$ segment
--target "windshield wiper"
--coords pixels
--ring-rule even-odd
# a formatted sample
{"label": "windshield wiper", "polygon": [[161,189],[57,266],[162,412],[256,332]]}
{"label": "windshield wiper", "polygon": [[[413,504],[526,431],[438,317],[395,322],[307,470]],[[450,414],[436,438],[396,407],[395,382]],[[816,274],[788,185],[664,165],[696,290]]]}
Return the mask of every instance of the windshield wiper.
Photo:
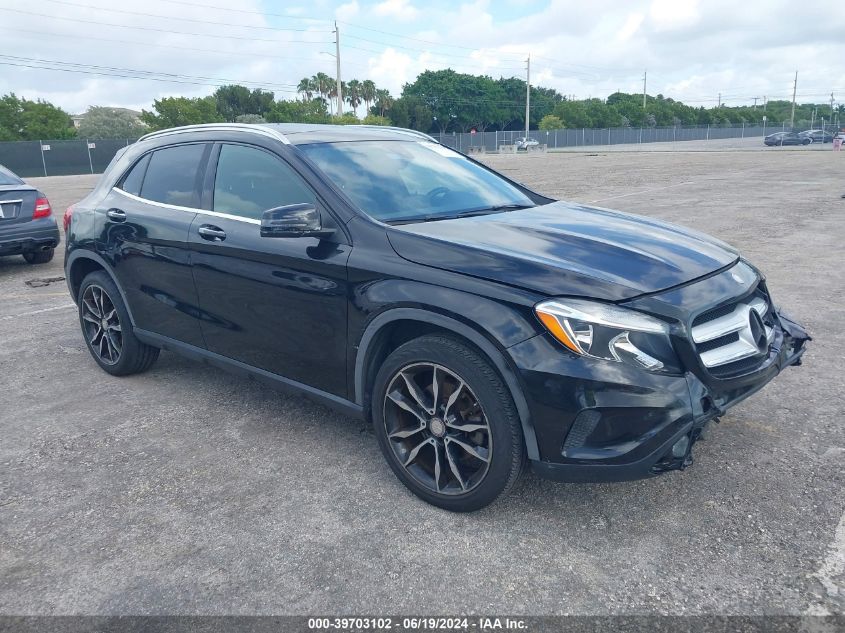
{"label": "windshield wiper", "polygon": [[514,203],[510,204],[504,204],[492,206],[485,209],[485,211],[491,211],[495,212],[506,211],[519,210],[523,209],[532,208],[536,206],[535,204],[523,204]]}
{"label": "windshield wiper", "polygon": [[461,212],[450,214],[433,214],[403,218],[387,222],[392,225],[411,223],[428,222],[457,219],[462,218],[487,215],[528,208],[532,208],[537,205],[513,204],[503,204],[486,207],[466,210]]}

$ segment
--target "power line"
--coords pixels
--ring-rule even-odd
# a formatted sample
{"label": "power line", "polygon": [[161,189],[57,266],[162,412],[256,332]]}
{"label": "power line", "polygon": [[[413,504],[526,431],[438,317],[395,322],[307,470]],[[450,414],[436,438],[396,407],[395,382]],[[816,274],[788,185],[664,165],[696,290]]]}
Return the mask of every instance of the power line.
{"label": "power line", "polygon": [[[53,15],[39,13],[4,7],[0,7],[0,11],[4,11],[33,16],[95,25],[122,28],[133,30],[140,30],[201,37],[209,37],[247,41],[269,42],[279,45],[280,41],[276,39],[265,39],[253,37],[226,35],[222,35],[211,33],[197,33],[141,26],[117,24]],[[327,43],[324,41],[294,40],[286,40],[282,43],[316,44],[322,45]]]}
{"label": "power line", "polygon": [[232,79],[158,72],[127,68],[103,66],[44,59],[4,55],[0,55],[0,60],[13,60],[11,61],[0,61],[1,65],[24,67],[37,69],[118,77],[122,78],[147,80],[183,84],[219,86],[235,83],[240,84],[257,84],[263,87],[274,88],[281,92],[296,93],[295,87],[291,84],[278,84]]}
{"label": "power line", "polygon": [[[143,42],[132,40],[106,38],[86,35],[84,39],[124,44],[134,44],[147,47],[150,46],[155,47],[215,54],[228,56],[232,55],[243,56],[265,59],[269,58],[272,59],[304,61],[319,61],[319,57],[295,57],[279,55],[274,55],[262,53],[253,53],[215,49],[188,47],[152,42]],[[24,29],[15,27],[14,33],[28,33],[52,37],[72,38],[78,41],[79,37],[78,33],[60,33],[37,30]]]}
{"label": "power line", "polygon": [[[342,21],[338,22],[350,27],[386,35],[397,38],[429,44],[442,47],[454,48],[473,51],[478,50],[483,50],[478,47],[474,47],[438,42],[417,38],[396,33],[359,25],[353,23]],[[504,53],[515,56],[521,56],[521,53]]]}
{"label": "power line", "polygon": [[117,13],[170,20],[175,20],[196,23],[230,27],[237,27],[241,28],[285,32],[322,33],[329,33],[332,31],[317,31],[310,29],[304,29],[285,28],[257,25],[233,24],[234,23],[211,21],[175,16],[156,14],[97,6],[73,2],[66,0],[44,0],[44,1],[67,6],[95,9],[98,11],[106,11],[112,13]]}
{"label": "power line", "polygon": [[291,19],[330,23],[330,21],[322,18],[284,14],[279,13],[255,11],[243,9],[224,7],[202,3],[189,2],[184,0],[158,0],[170,4],[175,4],[200,8],[217,10],[245,14],[278,17],[287,19]]}
{"label": "power line", "polygon": [[[290,19],[330,23],[330,21],[323,18],[304,16],[299,16],[280,13],[256,11],[192,2],[185,0],[158,0],[167,4],[176,4],[186,6],[245,14]],[[365,26],[351,22],[337,20],[338,24],[342,24],[354,28],[382,34],[397,38],[449,48],[454,48],[466,50],[480,50],[476,47],[472,47],[428,40]],[[507,54],[521,59],[525,53],[515,52]]]}
{"label": "power line", "polygon": [[93,71],[78,69],[59,68],[47,66],[41,66],[30,64],[7,62],[0,61],[0,65],[25,68],[51,71],[103,76],[130,79],[137,79],[175,84],[221,87],[228,84],[221,83],[185,81],[173,79],[150,77],[142,77],[113,73]]}

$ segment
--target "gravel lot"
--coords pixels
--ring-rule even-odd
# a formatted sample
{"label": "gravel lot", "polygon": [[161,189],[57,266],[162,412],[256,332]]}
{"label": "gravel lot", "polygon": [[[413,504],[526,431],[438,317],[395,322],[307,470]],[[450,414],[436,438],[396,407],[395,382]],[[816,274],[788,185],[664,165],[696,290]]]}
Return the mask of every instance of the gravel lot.
{"label": "gravel lot", "polygon": [[[63,280],[32,289],[25,281],[63,275],[60,255],[49,265],[30,267],[20,257],[0,259],[0,614],[228,614],[393,613],[633,614],[642,613],[793,614],[845,612],[844,337],[845,152],[763,149],[744,152],[591,152],[485,157],[491,165],[547,194],[658,217],[707,231],[737,246],[766,272],[773,293],[816,337],[801,368],[792,369],[729,414],[696,449],[694,467],[652,480],[610,485],[564,485],[526,477],[509,498],[479,513],[457,516],[423,504],[404,489],[388,469],[367,426],[306,401],[165,353],[150,373],[117,379],[101,372],[87,354]],[[31,179],[49,195],[57,214],[87,192],[96,176]]]}

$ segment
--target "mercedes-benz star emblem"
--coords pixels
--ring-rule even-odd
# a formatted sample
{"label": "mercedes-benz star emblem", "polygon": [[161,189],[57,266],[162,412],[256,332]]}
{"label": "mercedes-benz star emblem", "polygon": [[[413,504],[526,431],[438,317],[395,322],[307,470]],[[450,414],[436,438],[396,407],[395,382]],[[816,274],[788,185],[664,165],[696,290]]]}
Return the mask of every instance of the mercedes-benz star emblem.
{"label": "mercedes-benz star emblem", "polygon": [[750,310],[749,315],[749,325],[752,339],[756,344],[760,352],[766,351],[768,341],[765,326],[759,314],[756,310]]}

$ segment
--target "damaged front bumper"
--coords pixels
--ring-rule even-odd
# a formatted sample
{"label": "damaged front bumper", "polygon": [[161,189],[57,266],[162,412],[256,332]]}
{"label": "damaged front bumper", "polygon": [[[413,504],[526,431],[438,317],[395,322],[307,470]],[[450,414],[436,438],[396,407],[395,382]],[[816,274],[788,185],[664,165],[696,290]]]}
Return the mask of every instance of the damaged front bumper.
{"label": "damaged front bumper", "polygon": [[767,356],[751,373],[728,380],[715,380],[699,367],[685,363],[688,369],[683,375],[657,375],[620,366],[593,367],[579,359],[566,358],[559,354],[556,362],[533,363],[530,359],[549,358],[540,347],[553,344],[539,336],[510,349],[520,370],[529,399],[540,456],[531,460],[532,471],[543,477],[560,481],[581,482],[625,481],[650,477],[672,470],[681,470],[692,464],[692,448],[709,423],[724,415],[727,410],[761,389],[787,367],[800,364],[810,337],[805,329],[781,311],[775,311],[775,331]]}

